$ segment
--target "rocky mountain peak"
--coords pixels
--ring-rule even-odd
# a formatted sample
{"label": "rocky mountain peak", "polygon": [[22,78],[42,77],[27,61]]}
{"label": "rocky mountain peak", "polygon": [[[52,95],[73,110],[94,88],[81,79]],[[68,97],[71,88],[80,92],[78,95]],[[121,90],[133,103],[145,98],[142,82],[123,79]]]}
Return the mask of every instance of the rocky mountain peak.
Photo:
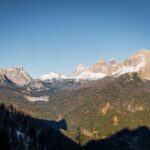
{"label": "rocky mountain peak", "polygon": [[113,58],[111,58],[108,63],[110,64],[108,65],[116,65],[117,63],[117,61]]}
{"label": "rocky mountain peak", "polygon": [[150,54],[150,50],[145,49],[141,48],[143,49],[139,49],[138,53],[145,54]]}
{"label": "rocky mountain peak", "polygon": [[102,65],[106,65],[108,63],[102,58],[98,60],[96,64]]}
{"label": "rocky mountain peak", "polygon": [[131,56],[127,59],[125,60],[124,65],[126,66],[130,66],[134,67],[140,64],[142,64],[142,66],[145,66],[147,62],[148,63],[150,60],[150,51],[144,49],[140,49],[138,52]]}
{"label": "rocky mountain peak", "polygon": [[10,80],[19,85],[24,85],[32,81],[32,79],[30,75],[26,72],[24,70],[21,66],[21,68],[19,67],[12,67],[6,70],[6,74],[9,80]]}
{"label": "rocky mountain peak", "polygon": [[86,66],[82,65],[84,64],[79,64],[76,69],[76,71],[82,71],[86,69]]}
{"label": "rocky mountain peak", "polygon": [[71,77],[77,76],[82,73],[82,72],[87,70],[87,68],[82,64],[78,65],[77,67],[73,72],[71,76],[73,76]]}
{"label": "rocky mountain peak", "polygon": [[104,59],[101,59],[95,64],[87,68],[86,69],[83,65],[79,65],[75,71],[74,70],[72,78],[87,79],[99,79],[106,76],[119,75],[126,74],[124,73],[140,72],[141,76],[141,77],[145,78],[149,77],[150,79],[150,66],[149,68],[150,60],[150,51],[144,49],[140,49],[138,52],[128,58],[122,63],[116,63],[118,62],[114,59],[110,59],[107,63]]}
{"label": "rocky mountain peak", "polygon": [[132,60],[139,59],[141,61],[145,60],[150,58],[150,51],[149,50],[141,49],[139,51],[128,58],[128,59]]}
{"label": "rocky mountain peak", "polygon": [[5,70],[1,69],[0,70],[0,75],[5,75]]}

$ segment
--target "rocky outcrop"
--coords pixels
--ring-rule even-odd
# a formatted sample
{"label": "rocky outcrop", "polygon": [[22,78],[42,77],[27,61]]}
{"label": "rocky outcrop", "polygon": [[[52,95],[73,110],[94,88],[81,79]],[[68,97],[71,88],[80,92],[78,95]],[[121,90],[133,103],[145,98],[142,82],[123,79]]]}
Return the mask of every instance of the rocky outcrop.
{"label": "rocky outcrop", "polygon": [[32,81],[32,79],[28,73],[23,70],[25,69],[21,68],[14,67],[10,68],[4,72],[6,72],[6,74],[7,78],[15,83],[19,85],[23,85],[27,84]]}
{"label": "rocky outcrop", "polygon": [[104,117],[108,112],[109,111],[113,109],[113,108],[109,102],[108,101],[105,105],[104,103],[101,109],[101,112]]}
{"label": "rocky outcrop", "polygon": [[115,116],[112,118],[113,126],[115,126],[119,125],[119,118],[116,116]]}
{"label": "rocky outcrop", "polygon": [[95,64],[89,67],[84,67],[83,65],[79,65],[75,71],[74,71],[72,76],[70,77],[77,79],[94,79],[94,80],[103,78],[107,76],[119,76],[126,73],[131,73],[135,72],[139,73],[140,77],[147,79],[150,79],[150,70],[150,52],[149,50],[141,49],[137,52],[137,53],[128,58],[123,62],[121,63],[116,63],[118,62],[114,59],[111,59],[111,60],[107,62],[103,59],[101,59]]}

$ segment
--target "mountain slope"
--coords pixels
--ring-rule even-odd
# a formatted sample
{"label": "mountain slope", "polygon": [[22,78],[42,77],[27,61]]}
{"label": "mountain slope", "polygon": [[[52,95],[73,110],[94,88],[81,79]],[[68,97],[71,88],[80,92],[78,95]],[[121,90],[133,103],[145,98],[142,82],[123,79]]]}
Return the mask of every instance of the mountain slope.
{"label": "mountain slope", "polygon": [[73,137],[76,129],[80,126],[82,134],[88,138],[103,138],[117,131],[127,127],[130,128],[135,128],[141,125],[145,125],[150,126],[149,118],[150,114],[150,82],[145,80],[141,80],[137,74],[125,74],[116,79],[112,78],[97,81],[83,88],[75,90],[68,92],[60,93],[54,97],[50,97],[50,101],[46,104],[47,106],[43,105],[43,109],[49,112],[49,111],[53,114],[55,119],[59,118],[60,116],[68,121],[68,126],[70,130],[69,136]]}
{"label": "mountain slope", "polygon": [[[49,95],[49,101],[45,102],[39,101],[33,103],[23,100],[19,100],[22,97],[18,97],[18,101],[16,98],[12,100],[1,99],[1,101],[15,104],[16,107],[26,112],[27,110],[33,116],[38,118],[58,120],[61,118],[66,120],[68,125],[68,131],[64,133],[71,138],[76,140],[76,134],[79,128],[82,136],[82,144],[92,139],[100,139],[108,136],[119,130],[126,128],[131,128],[129,129],[137,128],[144,125],[150,127],[150,122],[148,118],[150,117],[150,81],[141,79],[137,73],[131,73],[122,75],[118,78],[109,77],[99,80],[95,81],[91,81],[85,84],[81,87],[76,88],[68,91],[62,91],[58,93],[52,94]],[[3,94],[3,98],[7,96],[0,92],[0,96]]]}
{"label": "mountain slope", "polygon": [[74,76],[79,77],[84,72],[95,74],[103,73],[107,74],[106,77],[100,79],[96,78],[93,79],[87,78],[80,79],[76,78],[61,79],[59,78],[47,81],[34,80],[23,86],[17,85],[7,78],[5,71],[1,71],[0,86],[0,101],[7,103],[12,103],[21,110],[28,113],[37,118],[58,120],[63,119],[67,120],[69,130],[64,133],[76,141],[76,134],[79,130],[83,138],[81,143],[84,143],[91,139],[97,139],[106,137],[119,130],[126,128],[136,128],[145,125],[150,127],[150,122],[148,118],[150,117],[150,83],[149,78],[150,51],[145,50],[141,50],[122,63],[118,63],[114,60],[107,62],[101,60],[94,65],[88,68],[80,65],[74,73]]}
{"label": "mountain slope", "polygon": [[80,146],[75,143],[65,136],[59,131],[57,131],[51,128],[50,125],[52,122],[56,124],[57,126],[58,122],[48,121],[46,120],[41,120],[33,118],[26,114],[19,111],[11,105],[7,106],[3,105],[5,104],[0,104],[0,117],[1,115],[0,124],[0,148],[4,150],[44,150],[42,149],[49,150],[51,149],[56,150],[76,150],[81,149]]}
{"label": "mountain slope", "polygon": [[[59,130],[62,127],[58,125],[60,121],[56,121],[42,120],[33,118],[26,114],[19,111],[11,105],[5,107],[4,103],[0,104],[0,113],[1,117],[0,122],[0,149],[5,150],[43,150],[41,149],[48,150],[89,150],[121,150],[140,150],[149,150],[150,147],[149,142],[150,132],[149,128],[145,127],[140,127],[136,129],[132,130],[126,129],[121,130],[105,139],[99,140],[94,141],[94,140],[91,141],[87,144],[83,146],[80,145],[82,138],[82,136],[79,129],[77,133],[76,137],[78,144],[77,144],[73,141],[65,136],[61,131],[55,130],[49,125],[52,123],[59,126]],[[67,123],[66,125],[65,124],[67,130]]]}

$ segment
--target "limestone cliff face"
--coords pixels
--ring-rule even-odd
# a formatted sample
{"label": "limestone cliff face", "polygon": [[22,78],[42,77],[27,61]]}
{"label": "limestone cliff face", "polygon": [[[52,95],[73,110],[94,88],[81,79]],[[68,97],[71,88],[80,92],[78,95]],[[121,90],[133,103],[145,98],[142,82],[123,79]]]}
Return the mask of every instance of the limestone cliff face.
{"label": "limestone cliff face", "polygon": [[29,74],[24,71],[23,68],[18,68],[14,67],[12,68],[8,68],[10,69],[6,70],[6,74],[7,78],[14,82],[15,83],[19,85],[23,85],[28,83],[32,81],[32,79]]}
{"label": "limestone cliff face", "polygon": [[132,68],[131,67],[135,69],[135,72],[138,72],[141,78],[150,79],[150,51],[148,50],[142,49],[135,54],[128,58],[123,64],[124,66],[128,67]]}
{"label": "limestone cliff face", "polygon": [[90,67],[89,70],[95,73],[101,72],[106,73],[108,72],[107,63],[105,60],[101,59],[98,61],[98,62]]}
{"label": "limestone cliff face", "polygon": [[99,79],[103,78],[107,76],[118,76],[127,73],[137,72],[140,76],[141,78],[150,79],[150,52],[149,50],[141,49],[138,52],[131,56],[121,63],[117,63],[117,61],[113,59],[107,62],[103,59],[101,59],[95,64],[89,67],[84,67],[83,65],[79,65],[73,73],[72,78],[85,79]]}
{"label": "limestone cliff face", "polygon": [[5,80],[6,78],[4,73],[0,71],[0,84],[4,84],[5,82]]}
{"label": "limestone cliff face", "polygon": [[81,64],[79,65],[78,65],[76,69],[73,71],[72,76],[77,76],[82,73],[82,72],[87,71],[88,68],[85,68],[87,67],[82,64]]}

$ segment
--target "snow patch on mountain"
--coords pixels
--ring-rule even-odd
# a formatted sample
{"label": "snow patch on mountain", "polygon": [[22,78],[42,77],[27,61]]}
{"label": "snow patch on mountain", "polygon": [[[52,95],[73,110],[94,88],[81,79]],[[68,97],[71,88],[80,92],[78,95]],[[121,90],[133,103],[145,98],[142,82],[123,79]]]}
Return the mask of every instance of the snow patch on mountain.
{"label": "snow patch on mountain", "polygon": [[146,64],[146,62],[144,58],[142,58],[142,60],[138,65],[134,66],[124,66],[117,71],[113,73],[112,74],[112,75],[116,75],[117,73],[118,76],[126,73],[139,72],[141,69],[142,71],[142,67],[143,69]]}
{"label": "snow patch on mountain", "polygon": [[43,81],[48,80],[58,79],[56,80],[60,79],[66,79],[67,77],[63,75],[58,74],[54,72],[51,72],[47,74],[40,77],[39,79]]}
{"label": "snow patch on mountain", "polygon": [[39,101],[48,101],[49,99],[49,97],[47,96],[34,97],[32,96],[25,96],[26,99],[32,102]]}
{"label": "snow patch on mountain", "polygon": [[87,70],[82,72],[78,75],[76,76],[70,76],[69,78],[75,79],[78,80],[89,80],[87,79],[91,80],[94,80],[103,78],[108,75],[104,74],[105,73],[94,73],[90,71]]}

